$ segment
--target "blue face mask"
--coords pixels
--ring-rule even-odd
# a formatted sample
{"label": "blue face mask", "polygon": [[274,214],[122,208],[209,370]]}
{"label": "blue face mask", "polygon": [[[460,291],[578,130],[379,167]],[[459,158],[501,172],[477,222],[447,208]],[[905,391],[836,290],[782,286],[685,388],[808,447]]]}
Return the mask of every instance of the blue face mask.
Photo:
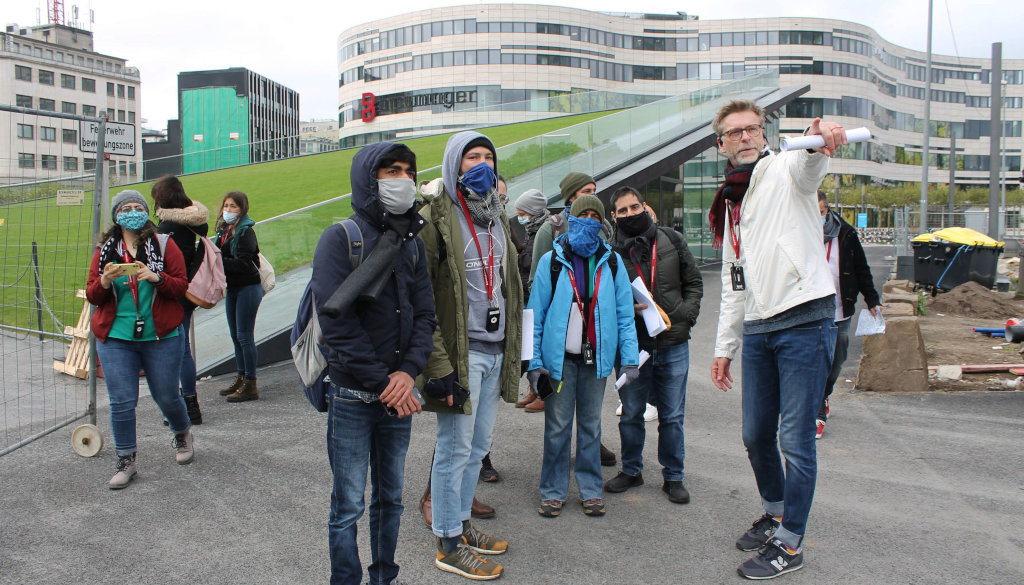
{"label": "blue face mask", "polygon": [[228,212],[226,211],[222,213],[223,220],[228,224],[233,224],[238,218],[239,214],[236,212]]}
{"label": "blue face mask", "polygon": [[823,225],[827,224],[828,220],[828,216],[827,214],[823,216],[822,215],[821,220]]}
{"label": "blue face mask", "polygon": [[532,220],[532,218],[528,216],[518,216],[518,222],[522,225],[526,226],[525,225],[529,224]]}
{"label": "blue face mask", "polygon": [[139,232],[148,220],[148,214],[144,211],[133,211],[119,212],[116,217],[118,225],[132,232]]}
{"label": "blue face mask", "polygon": [[591,257],[597,250],[601,241],[599,234],[603,226],[601,222],[587,217],[581,218],[569,215],[568,220],[568,237],[569,243],[574,253],[582,257]]}
{"label": "blue face mask", "polygon": [[484,161],[465,172],[459,180],[463,185],[474,193],[482,197],[487,195],[494,187],[496,183],[496,176],[492,167]]}

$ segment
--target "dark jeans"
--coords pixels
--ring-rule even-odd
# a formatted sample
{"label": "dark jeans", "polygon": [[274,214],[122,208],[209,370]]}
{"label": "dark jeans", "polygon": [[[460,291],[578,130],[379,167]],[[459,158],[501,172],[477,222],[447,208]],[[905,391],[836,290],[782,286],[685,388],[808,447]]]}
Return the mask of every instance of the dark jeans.
{"label": "dark jeans", "polygon": [[[761,497],[766,508],[776,508],[782,502],[784,511],[781,530],[797,536],[804,535],[816,483],[816,416],[831,365],[835,338],[835,329],[832,319],[823,319],[778,331],[761,334],[744,334],[742,352],[742,434]],[[781,463],[785,456],[785,472]]]}
{"label": "dark jeans", "polygon": [[190,344],[190,325],[193,314],[192,310],[186,310],[183,322],[179,327],[179,337],[182,341],[182,352],[179,377],[180,389],[181,396],[196,396],[196,364],[192,355]]}
{"label": "dark jeans", "polygon": [[327,451],[334,478],[329,525],[329,541],[332,584],[361,585],[362,573],[357,544],[357,522],[365,510],[364,496],[368,462],[371,476],[371,498],[369,524],[372,563],[368,568],[370,585],[388,585],[398,576],[399,568],[394,559],[403,507],[402,500],[405,458],[410,439],[411,417],[399,418],[389,415],[381,402],[367,403],[332,384],[328,414]]}
{"label": "dark jeans", "polygon": [[657,407],[659,416],[658,433],[658,457],[664,481],[683,481],[685,451],[683,426],[689,361],[688,342],[678,345],[650,350],[651,357],[641,369],[638,379],[622,388],[619,393],[622,404],[622,414],[619,424],[623,472],[632,476],[639,475],[643,468],[643,451],[646,433],[646,425],[643,417],[648,403]]}
{"label": "dark jeans", "polygon": [[225,308],[230,334],[234,347],[237,373],[247,379],[256,379],[257,350],[254,338],[254,329],[257,312],[263,295],[261,284],[253,284],[235,288],[228,287],[225,302]]}
{"label": "dark jeans", "polygon": [[97,342],[97,354],[102,367],[110,403],[111,428],[114,436],[115,450],[118,455],[127,455],[137,451],[136,438],[136,408],[139,396],[139,371],[144,370],[151,395],[168,422],[171,430],[175,434],[187,431],[191,426],[184,402],[179,393],[177,383],[180,360],[180,335],[155,341],[128,341],[110,338],[105,342]]}
{"label": "dark jeans", "polygon": [[835,323],[838,329],[832,366],[825,387],[824,396],[818,412],[817,418],[823,421],[827,421],[827,415],[825,411],[825,402],[830,396],[834,390],[834,386],[839,377],[843,365],[847,358],[850,337],[849,333],[852,317]]}

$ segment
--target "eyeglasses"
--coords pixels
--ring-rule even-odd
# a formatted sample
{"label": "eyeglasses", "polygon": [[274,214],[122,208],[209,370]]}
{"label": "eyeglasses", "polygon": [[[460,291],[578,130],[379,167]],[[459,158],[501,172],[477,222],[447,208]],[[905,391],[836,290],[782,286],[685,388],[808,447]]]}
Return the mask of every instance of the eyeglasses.
{"label": "eyeglasses", "polygon": [[761,136],[763,131],[761,125],[753,125],[743,128],[726,131],[722,133],[722,137],[730,141],[735,142],[741,140],[743,134],[745,131],[750,138],[757,138]]}

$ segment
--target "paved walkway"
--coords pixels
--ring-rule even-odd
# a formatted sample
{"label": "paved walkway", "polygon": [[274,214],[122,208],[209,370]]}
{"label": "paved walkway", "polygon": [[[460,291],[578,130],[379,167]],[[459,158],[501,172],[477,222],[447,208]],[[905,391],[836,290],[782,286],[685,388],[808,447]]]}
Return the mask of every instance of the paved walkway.
{"label": "paved walkway", "polygon": [[[115,463],[107,410],[100,411],[100,426],[108,443],[97,458],[79,458],[69,446],[69,427],[0,458],[0,511],[4,538],[0,546],[0,583],[292,584],[326,582],[329,571],[326,532],[331,479],[324,448],[325,417],[306,405],[290,365],[283,364],[260,371],[260,401],[231,405],[215,394],[224,378],[199,383],[206,424],[196,428],[197,461],[191,466],[175,466],[168,433],[152,400],[144,398],[139,407],[140,477],[127,489],[116,493],[105,488]],[[851,391],[851,384],[840,383],[826,435],[819,443],[820,474],[808,529],[805,569],[781,579],[789,584],[1020,583],[1024,574],[1024,392],[876,395]],[[734,549],[733,541],[759,513],[756,488],[740,439],[740,392],[722,393],[710,384],[708,374],[717,319],[718,273],[705,271],[706,301],[692,341],[686,429],[687,483],[694,499],[688,506],[671,505],[661,492],[654,440],[645,448],[647,486],[607,497],[608,515],[590,519],[572,500],[560,519],[544,519],[536,514],[543,418],[506,406],[499,413],[492,460],[504,479],[479,487],[478,496],[498,509],[497,518],[480,522],[481,528],[511,541],[511,551],[499,559],[507,568],[501,582],[596,584],[741,583],[734,568],[750,555]],[[406,511],[399,541],[400,578],[410,583],[463,584],[467,580],[440,572],[432,566],[434,540],[415,508],[427,478],[435,425],[432,414],[416,416],[406,469]],[[610,390],[603,409],[605,444],[617,445],[615,398]],[[369,563],[366,516],[360,522],[362,556]],[[605,467],[606,480],[617,471]],[[855,373],[855,358],[845,371]],[[657,423],[647,424],[652,437]]]}

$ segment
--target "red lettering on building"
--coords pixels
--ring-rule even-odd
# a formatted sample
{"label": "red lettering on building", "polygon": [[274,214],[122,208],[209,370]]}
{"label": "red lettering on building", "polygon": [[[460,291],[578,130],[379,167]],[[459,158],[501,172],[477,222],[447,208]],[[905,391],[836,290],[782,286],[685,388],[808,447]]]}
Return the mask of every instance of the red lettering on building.
{"label": "red lettering on building", "polygon": [[361,113],[361,117],[365,124],[374,120],[376,116],[375,96],[371,93],[363,93],[361,100],[362,108]]}

